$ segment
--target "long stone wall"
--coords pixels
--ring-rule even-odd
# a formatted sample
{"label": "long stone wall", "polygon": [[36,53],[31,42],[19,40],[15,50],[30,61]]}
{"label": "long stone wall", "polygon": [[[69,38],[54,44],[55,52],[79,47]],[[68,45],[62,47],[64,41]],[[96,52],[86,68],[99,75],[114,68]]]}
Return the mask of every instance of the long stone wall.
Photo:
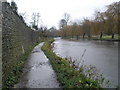
{"label": "long stone wall", "polygon": [[0,2],[0,90],[2,86],[2,2]]}
{"label": "long stone wall", "polygon": [[14,65],[15,65],[17,61],[18,63],[19,58],[28,48],[30,46],[34,44],[38,41],[39,37],[39,33],[36,31],[31,30],[30,28],[26,26],[26,25],[19,15],[15,12],[14,13],[10,6],[7,2],[3,2],[5,3],[2,3],[2,15],[3,13],[2,22],[2,69],[3,81],[5,80],[8,75],[8,74],[12,69]]}

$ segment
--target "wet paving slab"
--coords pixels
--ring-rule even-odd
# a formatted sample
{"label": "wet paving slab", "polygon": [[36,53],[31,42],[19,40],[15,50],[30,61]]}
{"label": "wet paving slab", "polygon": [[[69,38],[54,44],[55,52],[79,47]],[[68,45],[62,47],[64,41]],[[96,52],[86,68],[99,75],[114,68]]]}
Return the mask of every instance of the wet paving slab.
{"label": "wet paving slab", "polygon": [[21,76],[19,83],[14,86],[16,88],[60,88],[60,85],[58,81],[57,80],[56,74],[52,68],[52,67],[49,61],[41,49],[41,48],[44,43],[41,43],[35,47],[32,52],[28,59],[27,63],[26,63]]}

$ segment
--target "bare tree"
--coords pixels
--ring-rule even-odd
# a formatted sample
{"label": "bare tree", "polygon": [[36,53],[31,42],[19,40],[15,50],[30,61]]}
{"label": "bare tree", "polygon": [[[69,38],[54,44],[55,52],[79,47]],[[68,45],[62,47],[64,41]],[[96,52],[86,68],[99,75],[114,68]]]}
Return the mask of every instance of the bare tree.
{"label": "bare tree", "polygon": [[107,6],[107,10],[103,12],[98,11],[100,10],[95,11],[95,16],[94,20],[84,19],[81,23],[77,24],[75,20],[75,23],[68,25],[67,25],[70,19],[70,15],[66,13],[65,12],[64,17],[65,18],[61,19],[60,24],[60,29],[59,34],[63,37],[72,37],[72,39],[75,35],[78,40],[79,38],[80,37],[78,36],[83,35],[83,37],[87,35],[89,39],[90,38],[92,37],[93,38],[92,36],[96,37],[97,35],[97,38],[99,34],[101,39],[103,35],[111,35],[111,38],[114,39],[114,34],[119,34],[120,32],[119,33],[120,25],[120,1],[118,2],[116,2],[111,4]]}
{"label": "bare tree", "polygon": [[40,17],[39,13],[33,13],[32,16],[32,23],[31,21],[32,26],[34,29],[38,29],[39,17]]}
{"label": "bare tree", "polygon": [[59,25],[60,30],[61,29],[67,25],[67,23],[65,19],[61,19]]}
{"label": "bare tree", "polygon": [[67,24],[68,24],[68,22],[70,19],[70,14],[66,13],[65,12],[63,17]]}
{"label": "bare tree", "polygon": [[38,26],[39,20],[40,14],[41,13],[37,13],[36,17],[37,15],[37,28]]}
{"label": "bare tree", "polygon": [[27,16],[26,12],[22,13],[19,13],[19,15],[22,21],[23,19],[24,23],[27,19],[28,15]]}

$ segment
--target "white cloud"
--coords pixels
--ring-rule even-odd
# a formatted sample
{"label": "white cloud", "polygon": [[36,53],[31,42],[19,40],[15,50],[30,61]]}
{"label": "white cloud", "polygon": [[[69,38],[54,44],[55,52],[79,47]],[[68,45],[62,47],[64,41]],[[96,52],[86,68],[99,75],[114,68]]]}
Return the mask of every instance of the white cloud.
{"label": "white cloud", "polygon": [[[29,20],[30,22],[31,14],[34,12],[39,12],[41,16],[41,18],[44,24],[48,26],[49,27],[54,26],[58,26],[58,23],[59,21],[62,17],[64,13],[65,12],[69,13],[71,15],[72,19],[77,19],[85,17],[91,17],[96,9],[99,9],[104,10],[104,7],[107,5],[111,4],[113,2],[118,1],[120,0],[13,0],[17,3],[18,7],[18,11],[21,12],[26,12],[29,16]],[[9,2],[12,0],[8,0]]]}

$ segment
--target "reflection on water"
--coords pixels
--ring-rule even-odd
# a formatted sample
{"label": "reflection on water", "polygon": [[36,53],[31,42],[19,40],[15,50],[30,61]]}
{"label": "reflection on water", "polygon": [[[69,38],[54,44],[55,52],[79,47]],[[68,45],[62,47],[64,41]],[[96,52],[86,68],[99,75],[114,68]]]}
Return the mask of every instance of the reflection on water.
{"label": "reflection on water", "polygon": [[70,57],[74,59],[77,59],[79,61],[81,59],[83,52],[84,54],[84,50],[86,50],[84,57],[83,56],[82,60],[84,60],[84,64],[89,65],[93,65],[97,67],[97,69],[101,72],[99,73],[103,73],[103,74],[106,78],[107,79],[108,79],[114,82],[112,82],[112,86],[110,87],[116,86],[114,85],[118,85],[118,42],[102,41],[86,40],[72,41],[60,39],[56,39],[54,43],[54,52],[60,56],[66,58],[66,57]]}

